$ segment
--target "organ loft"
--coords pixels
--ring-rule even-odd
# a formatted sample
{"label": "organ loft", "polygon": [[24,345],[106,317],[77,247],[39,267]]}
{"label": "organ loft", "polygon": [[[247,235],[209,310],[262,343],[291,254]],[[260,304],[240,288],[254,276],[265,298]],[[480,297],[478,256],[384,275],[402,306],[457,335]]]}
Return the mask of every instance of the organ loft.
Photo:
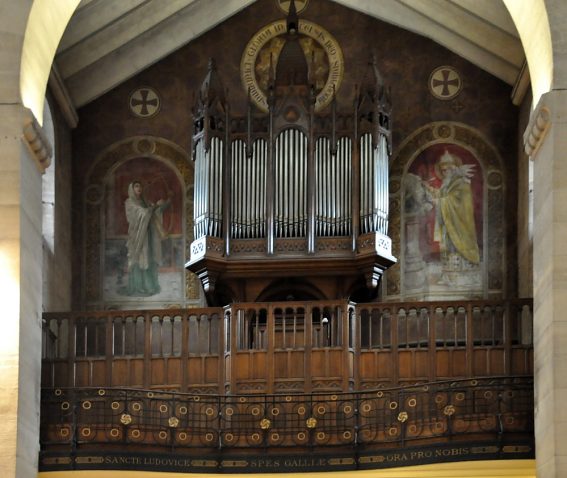
{"label": "organ loft", "polygon": [[[478,129],[459,120],[430,121],[416,127],[427,108],[398,93],[396,102],[383,72],[399,60],[358,59],[362,69],[349,91],[341,90],[346,64],[339,42],[323,27],[299,15],[292,0],[285,16],[260,28],[245,45],[240,62],[241,94],[226,92],[225,83],[235,84],[233,57],[226,68],[209,59],[204,80],[195,79],[192,117],[167,119],[165,129],[177,121],[191,125],[189,153],[154,135],[135,135],[108,148],[85,170],[83,310],[43,314],[42,410],[40,470],[49,471],[114,469],[115,464],[132,470],[200,473],[336,471],[383,468],[452,460],[525,459],[534,457],[532,300],[507,295],[506,193],[507,179],[498,152]],[[455,91],[457,70],[438,66],[430,75],[431,95],[440,84],[440,97]],[[147,87],[129,101],[150,117],[148,106],[158,104],[158,93]],[[396,147],[392,116],[399,102],[405,105],[398,117],[405,136]],[[234,27],[234,38],[241,34],[241,23]],[[312,1],[314,11],[327,3]]]}
{"label": "organ loft", "polygon": [[321,60],[316,48],[305,54],[311,39],[299,32],[297,15],[291,11],[277,56],[270,50],[264,84],[266,112],[258,111],[248,97],[248,115],[243,118],[234,117],[213,61],[201,86],[194,111],[193,156],[195,164],[194,228],[195,238],[190,247],[191,255],[187,267],[198,275],[211,305],[223,305],[235,301],[270,301],[291,298],[306,300],[350,299],[362,300],[374,296],[382,273],[397,260],[391,254],[391,241],[388,235],[388,165],[391,148],[390,99],[375,60],[370,63],[366,76],[352,102],[352,111],[338,112],[335,87],[325,92],[325,79],[318,77],[317,69],[329,70],[329,65]]}

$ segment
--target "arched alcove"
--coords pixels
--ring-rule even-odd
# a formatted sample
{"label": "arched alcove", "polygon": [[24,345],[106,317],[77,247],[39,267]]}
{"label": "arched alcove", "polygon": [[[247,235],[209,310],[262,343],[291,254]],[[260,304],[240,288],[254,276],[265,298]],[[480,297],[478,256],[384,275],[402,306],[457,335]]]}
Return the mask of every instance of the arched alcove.
{"label": "arched alcove", "polygon": [[390,182],[391,216],[391,234],[400,263],[387,272],[386,298],[392,300],[447,300],[503,297],[506,290],[506,240],[507,218],[505,207],[505,178],[501,160],[496,150],[479,131],[464,124],[452,122],[435,122],[418,129],[404,141],[392,163]]}
{"label": "arched alcove", "polygon": [[[187,244],[193,233],[193,168],[185,151],[165,139],[149,136],[138,136],[114,143],[101,153],[89,171],[82,193],[83,209],[83,259],[82,275],[84,279],[83,300],[87,307],[120,309],[127,308],[159,308],[182,307],[200,302],[200,288],[194,276],[184,270]],[[137,287],[133,283],[136,263],[145,271],[153,270],[144,280],[140,275]],[[140,186],[139,209],[133,207],[135,183]]]}

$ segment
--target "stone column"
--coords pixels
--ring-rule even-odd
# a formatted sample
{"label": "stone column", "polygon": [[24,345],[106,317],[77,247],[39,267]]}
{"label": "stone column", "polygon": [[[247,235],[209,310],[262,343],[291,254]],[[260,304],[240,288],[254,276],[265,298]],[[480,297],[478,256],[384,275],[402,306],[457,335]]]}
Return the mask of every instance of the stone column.
{"label": "stone column", "polygon": [[42,134],[41,129],[33,119],[31,113],[20,104],[0,104],[0,293],[1,299],[0,363],[0,476],[7,478],[36,478],[39,448],[40,381],[41,351],[42,243],[41,236],[42,211],[41,202],[41,176],[43,169],[49,162],[50,150]]}
{"label": "stone column", "polygon": [[567,90],[553,90],[542,96],[536,109],[532,113],[529,125],[524,137],[527,152],[534,162],[534,241],[533,257],[534,313],[535,391],[535,428],[537,477],[567,477],[567,248]]}

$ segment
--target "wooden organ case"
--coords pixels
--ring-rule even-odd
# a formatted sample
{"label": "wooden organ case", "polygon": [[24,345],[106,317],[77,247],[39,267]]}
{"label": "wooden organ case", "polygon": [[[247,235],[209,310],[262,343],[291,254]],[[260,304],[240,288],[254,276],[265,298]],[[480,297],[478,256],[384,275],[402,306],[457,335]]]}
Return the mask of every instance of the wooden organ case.
{"label": "wooden organ case", "polygon": [[355,96],[353,110],[344,114],[337,111],[336,94],[325,111],[315,111],[317,89],[311,79],[311,68],[298,43],[298,35],[288,19],[288,34],[276,65],[271,62],[267,92],[268,112],[264,114],[254,111],[249,95],[247,117],[233,117],[216,68],[212,59],[196,101],[192,142],[195,171],[194,207],[194,240],[190,247],[190,260],[185,267],[198,274],[210,305],[223,305],[235,301],[367,299],[377,287],[382,273],[396,261],[391,252],[391,240],[388,236],[388,161],[391,150],[390,98],[374,60],[369,65],[369,71]]}

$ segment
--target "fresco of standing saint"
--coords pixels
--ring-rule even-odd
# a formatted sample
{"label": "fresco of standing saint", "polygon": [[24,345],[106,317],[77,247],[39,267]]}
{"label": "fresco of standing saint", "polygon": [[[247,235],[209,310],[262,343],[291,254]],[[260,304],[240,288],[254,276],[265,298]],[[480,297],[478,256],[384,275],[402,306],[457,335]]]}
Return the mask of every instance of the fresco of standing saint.
{"label": "fresco of standing saint", "polygon": [[418,156],[409,167],[405,179],[405,197],[404,212],[406,255],[404,278],[407,289],[428,293],[432,296],[447,297],[453,294],[462,297],[473,297],[482,293],[482,238],[483,216],[483,180],[481,166],[471,153],[457,145],[439,144],[429,147]]}
{"label": "fresco of standing saint", "polygon": [[130,296],[151,296],[161,291],[158,279],[158,267],[161,263],[162,257],[162,240],[166,238],[167,234],[163,226],[163,212],[170,204],[171,198],[166,199],[160,199],[154,204],[146,200],[143,195],[143,185],[138,181],[132,181],[128,187],[128,197],[125,202],[125,211],[128,224],[128,239],[126,244],[128,261],[128,284],[122,292]]}

